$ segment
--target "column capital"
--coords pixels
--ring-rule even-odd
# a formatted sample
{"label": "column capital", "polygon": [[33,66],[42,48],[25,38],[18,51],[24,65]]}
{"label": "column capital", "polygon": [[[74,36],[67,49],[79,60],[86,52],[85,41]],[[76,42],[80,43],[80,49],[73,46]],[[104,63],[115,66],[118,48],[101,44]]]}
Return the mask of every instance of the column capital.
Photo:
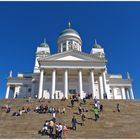
{"label": "column capital", "polygon": [[84,70],[81,68],[79,68],[78,71],[80,70]]}
{"label": "column capital", "polygon": [[104,71],[105,73],[105,68],[101,69],[102,74]]}
{"label": "column capital", "polygon": [[82,69],[81,68],[77,70],[79,72],[77,73],[82,72]]}
{"label": "column capital", "polygon": [[56,71],[56,68],[51,69],[54,71]]}
{"label": "column capital", "polygon": [[68,71],[68,68],[64,68],[64,71]]}
{"label": "column capital", "polygon": [[40,68],[40,71],[45,70],[45,68]]}
{"label": "column capital", "polygon": [[44,70],[46,68],[40,68],[40,70]]}
{"label": "column capital", "polygon": [[100,72],[99,71],[98,76],[101,76],[103,74]]}
{"label": "column capital", "polygon": [[89,72],[96,70],[93,68],[88,70],[91,71]]}

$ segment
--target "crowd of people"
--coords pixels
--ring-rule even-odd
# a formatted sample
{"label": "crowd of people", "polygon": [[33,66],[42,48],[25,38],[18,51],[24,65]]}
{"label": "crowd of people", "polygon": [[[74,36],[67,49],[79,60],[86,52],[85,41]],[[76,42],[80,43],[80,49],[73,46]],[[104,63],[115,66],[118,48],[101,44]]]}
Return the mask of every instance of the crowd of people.
{"label": "crowd of people", "polygon": [[66,111],[65,107],[57,108],[59,107],[56,108],[52,106],[48,106],[48,104],[45,105],[41,104],[40,106],[36,105],[36,107],[34,111],[38,113],[55,113],[53,112],[58,113],[64,113],[65,115]]}
{"label": "crowd of people", "polygon": [[[23,116],[21,115],[27,113],[31,112],[35,112],[40,114],[44,113],[48,113],[52,115],[51,119],[45,121],[41,129],[37,132],[43,136],[44,135],[50,136],[48,137],[52,138],[56,138],[60,139],[63,138],[67,138],[67,133],[69,129],[77,131],[77,124],[80,124],[81,126],[85,126],[86,123],[85,123],[88,118],[87,112],[93,112],[94,116],[94,118],[92,114],[92,119],[96,121],[98,121],[100,117],[100,116],[104,111],[104,107],[100,100],[95,97],[93,100],[91,106],[92,104],[91,110],[88,109],[86,105],[87,103],[87,99],[91,98],[90,97],[90,95],[82,99],[84,100],[79,100],[79,96],[78,95],[74,95],[70,97],[70,102],[71,106],[70,107],[73,111],[73,108],[77,107],[77,115],[79,115],[81,119],[82,120],[77,120],[76,116],[74,114],[70,114],[74,117],[71,118],[71,127],[67,128],[66,124],[61,122],[58,122],[57,117],[56,117],[58,113],[61,114],[65,114],[66,112],[66,108],[62,104],[61,108],[52,106],[49,105],[49,101],[48,103],[40,103],[40,105],[36,105],[36,107],[32,109],[29,107],[25,108],[24,106],[20,109],[17,111],[12,113],[12,116]],[[8,113],[11,111],[11,107],[8,105],[1,107],[1,110],[5,110],[7,114]],[[120,112],[120,104],[117,103],[116,108],[117,111]],[[27,102],[31,102],[31,97],[29,97]],[[39,102],[44,102],[44,99],[40,99]],[[64,98],[60,101],[64,101],[67,99],[65,98]],[[75,103],[78,104],[78,108],[77,105],[75,107]],[[105,97],[106,99],[108,98],[106,97]]]}
{"label": "crowd of people", "polygon": [[10,113],[11,109],[10,105],[8,104],[6,105],[1,107],[1,111],[2,110],[6,111],[6,113]]}
{"label": "crowd of people", "polygon": [[22,116],[24,113],[28,113],[33,111],[29,108],[31,107],[27,107],[27,109],[23,108],[25,107],[23,105],[22,109],[17,110],[19,111],[13,112],[12,116]]}
{"label": "crowd of people", "polygon": [[63,124],[59,122],[59,123],[53,120],[55,119],[53,118],[50,120],[46,120],[41,130],[40,130],[37,132],[43,136],[44,135],[48,135],[49,137],[55,139],[53,138],[58,139],[62,139],[62,134],[63,136],[63,138],[67,138],[67,135],[68,129],[66,125],[67,124]]}

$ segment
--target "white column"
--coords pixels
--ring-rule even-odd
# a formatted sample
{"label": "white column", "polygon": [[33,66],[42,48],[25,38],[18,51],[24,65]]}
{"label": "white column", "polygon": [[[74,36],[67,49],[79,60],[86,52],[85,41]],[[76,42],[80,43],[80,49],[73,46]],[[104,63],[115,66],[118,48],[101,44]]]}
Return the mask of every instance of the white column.
{"label": "white column", "polygon": [[14,94],[13,98],[14,100],[16,96],[16,92],[17,88],[15,85],[14,90]]}
{"label": "white column", "polygon": [[104,93],[106,93],[107,94],[107,98],[109,98],[108,95],[107,89],[106,78],[105,71],[103,71],[102,75],[103,81]]}
{"label": "white column", "polygon": [[94,100],[95,94],[95,89],[94,76],[94,71],[92,69],[90,73],[91,73],[91,81],[92,93],[92,97]]}
{"label": "white column", "polygon": [[123,99],[122,91],[122,87],[119,87],[120,93],[120,97],[121,95],[120,99]]}
{"label": "white column", "polygon": [[78,73],[79,75],[79,86],[80,98],[83,99],[83,91],[82,78],[82,70],[80,69]]}
{"label": "white column", "polygon": [[126,91],[127,99],[130,99],[128,88],[126,88]]}
{"label": "white column", "polygon": [[114,94],[114,99],[118,99],[117,92],[118,87],[117,86],[113,88],[113,94],[114,92],[113,96]]}
{"label": "white column", "polygon": [[67,100],[68,98],[68,71],[69,70],[65,69],[64,76],[64,93]]}
{"label": "white column", "polygon": [[61,42],[60,52],[64,51],[63,50],[62,46],[63,46]]}
{"label": "white column", "polygon": [[68,41],[66,41],[66,51],[68,51]]}
{"label": "white column", "polygon": [[57,70],[53,69],[52,76],[52,91],[51,98],[54,99],[55,88],[56,84],[56,71]]}
{"label": "white column", "polygon": [[113,99],[115,99],[115,88],[112,88],[112,91]]}
{"label": "white column", "polygon": [[5,99],[8,99],[10,90],[10,85],[7,85],[7,87]]}
{"label": "white column", "polygon": [[44,73],[44,69],[41,69],[40,76],[40,77],[39,90],[38,99],[42,98],[43,87],[43,83]]}
{"label": "white column", "polygon": [[112,93],[112,97],[109,99],[114,99],[114,91],[112,86],[110,86],[110,97]]}
{"label": "white column", "polygon": [[32,83],[32,89],[31,94],[33,98],[35,94],[35,83]]}
{"label": "white column", "polygon": [[122,95],[122,99],[126,99],[126,96],[124,87],[122,87],[121,90]]}
{"label": "white column", "polygon": [[103,99],[103,82],[101,74],[99,76],[99,90],[101,99]]}
{"label": "white column", "polygon": [[131,86],[130,89],[129,87],[131,99],[134,99],[134,96],[133,91]]}

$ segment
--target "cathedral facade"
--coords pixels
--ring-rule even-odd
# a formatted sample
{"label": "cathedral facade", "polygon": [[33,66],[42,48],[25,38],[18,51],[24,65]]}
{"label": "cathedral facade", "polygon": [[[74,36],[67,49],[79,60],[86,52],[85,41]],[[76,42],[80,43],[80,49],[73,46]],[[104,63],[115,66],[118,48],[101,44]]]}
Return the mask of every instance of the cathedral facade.
{"label": "cathedral facade", "polygon": [[104,49],[95,41],[90,53],[82,52],[82,40],[79,34],[76,30],[72,29],[69,22],[68,28],[64,30],[59,34],[57,42],[58,53],[54,54],[51,54],[49,45],[45,41],[37,47],[34,70],[33,73],[18,73],[16,77],[12,77],[12,71],[7,79],[7,87],[6,94],[5,98],[22,98],[28,96],[36,97],[39,99],[43,97],[46,99],[62,99],[62,97],[66,97],[67,100],[70,96],[74,94],[78,94],[82,100],[84,98],[88,95],[90,95],[94,98],[103,99],[106,97],[109,99],[134,99],[132,87],[132,81],[128,73],[127,75],[127,79],[123,79],[121,75],[117,75],[109,74],[106,67],[107,61],[105,56]]}

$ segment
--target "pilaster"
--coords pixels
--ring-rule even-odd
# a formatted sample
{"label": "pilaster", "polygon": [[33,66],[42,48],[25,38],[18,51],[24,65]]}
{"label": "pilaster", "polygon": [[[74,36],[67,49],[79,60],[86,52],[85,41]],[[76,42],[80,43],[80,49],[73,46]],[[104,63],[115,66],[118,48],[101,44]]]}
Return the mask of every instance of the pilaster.
{"label": "pilaster", "polygon": [[7,87],[5,99],[8,99],[9,98],[10,86],[11,85],[7,85]]}
{"label": "pilaster", "polygon": [[95,94],[95,89],[94,76],[94,70],[92,70],[90,71],[91,77],[91,81],[92,93],[92,97],[94,100]]}
{"label": "pilaster", "polygon": [[44,73],[44,69],[41,69],[40,76],[40,77],[39,90],[38,99],[42,98],[43,86]]}
{"label": "pilaster", "polygon": [[64,93],[67,100],[68,98],[68,71],[69,70],[65,69],[64,76]]}
{"label": "pilaster", "polygon": [[82,83],[83,85],[82,80],[82,70],[80,68],[78,73],[79,75],[79,86],[80,98],[83,99],[83,87]]}
{"label": "pilaster", "polygon": [[56,69],[53,69],[52,74],[52,93],[51,96],[53,100],[54,98],[55,91],[56,83]]}
{"label": "pilaster", "polygon": [[133,92],[132,87],[129,88],[130,92],[130,96],[132,100],[133,99],[134,101],[134,96]]}

